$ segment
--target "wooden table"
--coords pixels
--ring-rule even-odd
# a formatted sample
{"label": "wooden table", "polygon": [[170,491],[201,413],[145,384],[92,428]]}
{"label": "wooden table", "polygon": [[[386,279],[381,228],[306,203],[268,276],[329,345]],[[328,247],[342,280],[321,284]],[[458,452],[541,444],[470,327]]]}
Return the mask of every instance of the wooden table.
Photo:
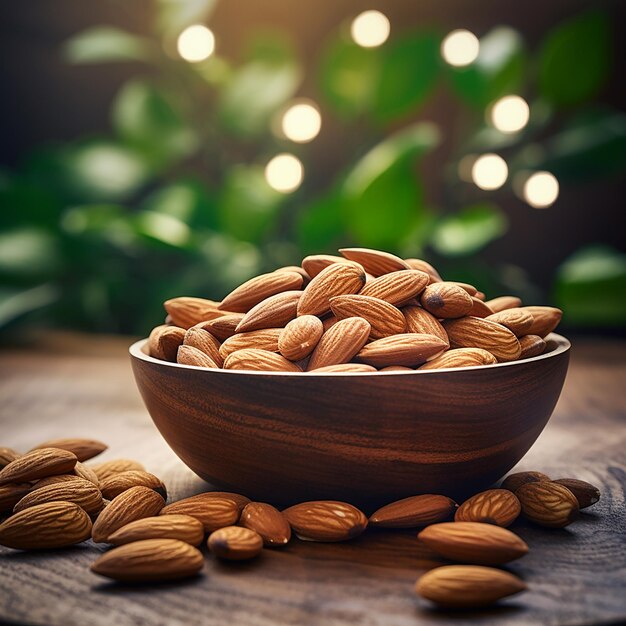
{"label": "wooden table", "polygon": [[[540,470],[556,477],[574,476],[597,484],[602,490],[601,501],[565,530],[548,530],[521,524],[514,528],[530,545],[530,553],[509,568],[529,583],[530,591],[487,611],[458,613],[433,610],[414,596],[412,588],[421,571],[436,564],[436,558],[418,547],[414,531],[370,531],[356,540],[342,544],[316,544],[293,540],[285,550],[265,550],[261,558],[249,563],[221,564],[208,555],[203,576],[186,582],[134,588],[106,582],[89,572],[89,565],[102,550],[89,543],[64,551],[34,554],[0,548],[0,621],[8,623],[70,625],[190,624],[271,626],[308,625],[522,624],[563,625],[626,623],[626,402],[626,346],[625,342],[575,340],[571,367],[563,393],[551,422],[519,468]],[[133,380],[125,348],[131,340],[56,335],[50,340],[37,340],[37,347],[6,349],[0,354],[0,443],[23,451],[46,439],[65,436],[83,436],[101,439],[111,446],[102,458],[133,457],[164,479],[174,500],[206,490],[208,486],[183,466],[161,438],[143,406]]]}

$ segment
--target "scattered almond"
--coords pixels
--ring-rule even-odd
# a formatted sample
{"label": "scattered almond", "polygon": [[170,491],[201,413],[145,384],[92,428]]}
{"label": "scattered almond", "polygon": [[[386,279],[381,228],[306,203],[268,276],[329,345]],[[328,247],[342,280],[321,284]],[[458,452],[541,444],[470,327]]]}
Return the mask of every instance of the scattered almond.
{"label": "scattered almond", "polygon": [[410,528],[420,526],[424,526],[445,520],[450,519],[457,507],[456,502],[448,497],[440,495],[425,494],[402,499],[382,507],[370,516],[369,525],[396,528]]}
{"label": "scattered almond", "polygon": [[74,453],[78,460],[81,462],[88,460],[104,452],[109,447],[105,444],[96,440],[76,438],[66,438],[47,441],[34,447],[33,450],[45,448],[59,448]]}
{"label": "scattered almond", "polygon": [[578,518],[579,510],[579,504],[575,495],[564,485],[549,481],[539,481],[524,484],[516,490],[515,495],[519,498],[524,516],[531,521],[539,525],[555,528],[561,528],[567,526]]}
{"label": "scattered almond", "polygon": [[77,462],[77,458],[75,454],[69,451],[58,448],[41,448],[26,453],[8,464],[0,471],[0,485],[32,481],[49,475],[68,473],[73,469]]}
{"label": "scattered almond", "polygon": [[398,257],[390,253],[373,249],[361,248],[342,248],[339,251],[344,257],[361,265],[365,271],[375,277],[385,274],[401,270],[411,269],[405,261]]}
{"label": "scattered almond", "polygon": [[136,486],[144,486],[154,490],[165,500],[167,500],[167,491],[163,482],[157,477],[149,472],[138,470],[128,470],[113,474],[102,481],[100,485],[100,489],[104,498],[111,500],[130,488]]}
{"label": "scattered almond", "polygon": [[245,505],[242,500],[237,499],[224,492],[221,496],[211,492],[190,497],[173,503],[166,506],[160,511],[160,515],[181,514],[191,516],[203,523],[205,531],[211,531],[237,523],[242,509]]}
{"label": "scattered almond", "polygon": [[144,465],[134,460],[128,459],[115,459],[90,466],[85,466],[93,471],[96,475],[99,481],[103,481],[110,476],[122,472],[132,470],[145,471]]}
{"label": "scattered almond", "polygon": [[501,484],[501,489],[506,489],[514,493],[523,485],[530,482],[547,481],[551,481],[550,477],[540,472],[532,471],[528,471],[524,472],[519,472],[508,475]]}
{"label": "scattered almond", "polygon": [[310,355],[318,343],[324,332],[323,324],[318,317],[311,315],[303,315],[289,322],[281,332],[278,339],[278,349],[283,356],[289,360],[294,361],[300,360]]}
{"label": "scattered almond", "polygon": [[67,481],[49,485],[35,490],[27,494],[18,502],[13,509],[15,513],[31,507],[49,502],[59,501],[72,502],[84,509],[90,515],[96,515],[103,507],[102,495],[99,489],[92,483],[76,476],[74,480]]}
{"label": "scattered almond", "polygon": [[579,509],[584,509],[598,502],[600,498],[600,490],[593,485],[585,481],[571,478],[563,478],[557,479],[554,482],[564,486],[572,492],[578,501]]}
{"label": "scattered almond", "polygon": [[266,547],[278,547],[286,545],[289,541],[291,537],[291,528],[284,514],[270,504],[258,502],[251,502],[244,507],[241,514],[240,524],[246,528],[256,531],[261,537]]}
{"label": "scattered almond", "polygon": [[511,491],[504,489],[491,489],[477,494],[465,501],[457,510],[455,516],[455,521],[474,522],[480,522],[505,527],[510,526],[517,518],[522,510],[519,500]]}
{"label": "scattered almond", "polygon": [[365,529],[367,525],[367,517],[357,508],[347,503],[327,500],[328,501],[314,501],[301,503],[287,508],[283,512],[293,530],[300,539],[313,541],[334,542],[348,540],[360,535]]}
{"label": "scattered almond", "polygon": [[263,547],[263,540],[260,534],[253,530],[245,527],[237,526],[227,526],[212,532],[208,539],[207,543],[208,547],[213,554],[219,558],[229,560],[246,560],[257,556],[261,551]]}
{"label": "scattered almond", "polygon": [[197,547],[204,540],[204,526],[200,521],[193,517],[186,515],[180,515],[171,514],[139,519],[129,523],[109,535],[107,542],[116,545],[121,545],[148,539],[176,539]]}

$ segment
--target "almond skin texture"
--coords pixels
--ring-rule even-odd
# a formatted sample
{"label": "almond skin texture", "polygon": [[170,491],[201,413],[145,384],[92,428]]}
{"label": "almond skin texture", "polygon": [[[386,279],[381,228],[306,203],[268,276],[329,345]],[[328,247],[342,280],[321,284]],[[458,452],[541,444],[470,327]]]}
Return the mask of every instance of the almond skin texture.
{"label": "almond skin texture", "polygon": [[531,314],[533,318],[533,323],[528,329],[526,334],[537,335],[544,338],[550,333],[554,331],[560,322],[563,314],[561,310],[555,307],[541,306],[526,306],[521,309]]}
{"label": "almond skin texture", "polygon": [[420,270],[428,274],[430,279],[430,283],[439,282],[443,280],[437,270],[429,263],[421,259],[411,258],[407,258],[409,259],[404,259],[405,263],[412,269]]}
{"label": "almond skin texture", "polygon": [[547,481],[551,481],[550,477],[540,472],[532,471],[525,472],[519,472],[510,474],[505,478],[500,487],[508,490],[514,493],[523,485],[530,482]]}
{"label": "almond skin texture", "polygon": [[245,314],[241,313],[232,313],[219,317],[196,326],[208,331],[217,339],[222,342],[235,334],[236,328],[243,318]]}
{"label": "almond skin texture", "polygon": [[465,290],[470,296],[475,296],[478,292],[477,288],[474,286],[468,283],[456,281],[449,281]]}
{"label": "almond skin texture", "polygon": [[207,543],[208,547],[212,553],[219,558],[227,560],[246,560],[259,555],[263,547],[263,538],[255,531],[246,527],[236,526],[229,526],[214,531],[209,537]]}
{"label": "almond skin texture", "polygon": [[577,519],[579,515],[579,505],[575,495],[564,485],[553,482],[540,481],[525,484],[518,488],[515,495],[519,498],[524,516],[531,521],[542,526],[554,528],[563,528]]}
{"label": "almond skin texture", "polygon": [[[51,476],[40,479],[34,482],[31,487],[29,491],[33,492],[39,489],[52,485],[70,482],[72,481],[81,480],[82,478],[74,474],[61,474],[59,475]],[[99,487],[91,481],[87,481],[92,483],[94,486]]]}
{"label": "almond skin texture", "polygon": [[0,469],[4,468],[8,464],[16,459],[21,455],[14,450],[10,448],[6,447],[0,447]]}
{"label": "almond skin texture", "polygon": [[275,352],[279,352],[278,340],[284,328],[268,328],[259,330],[241,333],[234,335],[223,342],[220,348],[220,353],[224,359],[237,350],[248,349],[257,349]]}
{"label": "almond skin texture", "polygon": [[351,539],[361,534],[367,526],[367,517],[357,508],[347,503],[335,501],[312,501],[298,504],[288,508],[283,511],[290,525],[299,538],[305,540],[325,542],[337,542]]}
{"label": "almond skin texture", "polygon": [[368,523],[373,526],[396,528],[410,528],[420,526],[424,526],[451,518],[458,505],[450,498],[440,495],[425,494],[406,498],[384,506],[371,515]]}
{"label": "almond skin texture", "polygon": [[440,356],[422,365],[417,369],[424,370],[463,367],[474,367],[493,364],[497,363],[497,360],[491,353],[479,348],[457,348],[445,352]]}
{"label": "almond skin texture", "polygon": [[198,549],[182,541],[174,539],[148,539],[120,546],[105,553],[91,565],[91,572],[121,582],[149,582],[171,580],[185,578],[196,575],[202,570],[204,563],[204,557]]}
{"label": "almond skin texture", "polygon": [[354,363],[344,363],[342,364],[332,365],[319,368],[310,371],[317,373],[338,373],[361,372],[375,372],[378,370],[370,365]]}
{"label": "almond skin texture", "polygon": [[498,569],[487,567],[463,565],[450,565],[433,569],[424,574],[416,583],[416,593],[441,607],[454,609],[483,607],[494,603],[501,599],[518,593],[526,589],[524,582],[512,574]]}
{"label": "almond skin texture", "polygon": [[504,310],[489,316],[485,319],[501,324],[510,330],[518,337],[527,334],[533,323],[533,317],[527,309],[518,307]]}
{"label": "almond skin texture", "polygon": [[270,504],[257,502],[251,502],[245,506],[241,514],[240,524],[246,528],[253,530],[261,536],[265,547],[280,547],[286,545],[289,541],[291,537],[291,528],[285,516],[277,509]]}
{"label": "almond skin texture", "polygon": [[178,297],[165,301],[164,307],[171,319],[173,324],[181,328],[187,329],[197,324],[224,315],[223,311],[217,309],[218,303],[210,300],[194,297]]}
{"label": "almond skin texture", "polygon": [[263,350],[251,349],[243,349],[232,353],[226,359],[224,363],[224,369],[256,371],[272,371],[301,372],[300,367],[279,354]]}
{"label": "almond skin texture", "polygon": [[58,501],[73,502],[82,508],[90,515],[96,515],[103,507],[102,495],[99,489],[89,481],[77,477],[73,480],[52,484],[33,491],[26,495],[15,505],[14,510],[15,513],[34,506],[48,502]]}
{"label": "almond skin texture", "polygon": [[214,369],[219,367],[217,363],[206,354],[200,350],[189,345],[182,345],[178,348],[177,359],[177,363],[190,366],[208,368]]}
{"label": "almond skin texture", "polygon": [[447,349],[448,344],[433,335],[412,333],[410,334],[400,334],[376,340],[364,346],[354,358],[359,361],[380,368],[392,365],[417,366],[437,356]]}
{"label": "almond skin texture", "polygon": [[241,510],[244,505],[240,506],[237,500],[227,494],[220,496],[209,493],[190,497],[168,505],[161,510],[160,515],[180,514],[192,516],[203,524],[205,531],[210,532],[226,526],[235,524],[239,519]]}
{"label": "almond skin texture", "polygon": [[297,361],[303,359],[311,354],[321,338],[324,332],[323,323],[318,317],[310,315],[305,315],[295,319],[288,323],[279,336],[278,341],[278,348],[281,354],[286,358],[292,361]]}
{"label": "almond skin texture", "polygon": [[508,309],[513,308],[521,307],[522,303],[521,299],[517,297],[513,296],[502,296],[486,301],[485,304],[495,313]]}
{"label": "almond skin texture", "polygon": [[111,501],[100,514],[93,526],[92,535],[93,540],[98,543],[107,541],[109,535],[131,522],[141,518],[150,517],[158,514],[165,504],[164,498],[150,488],[142,486],[135,486],[123,492]]}
{"label": "almond skin texture", "polygon": [[277,273],[282,272],[296,272],[302,277],[303,281],[302,285],[305,286],[309,283],[311,278],[309,275],[302,267],[293,265],[291,266],[283,266],[273,271]]}
{"label": "almond skin texture", "polygon": [[442,556],[448,559],[461,562],[482,565],[501,565],[521,557],[527,553],[528,547],[524,541],[509,530],[494,525],[475,522],[445,522],[428,526],[418,534],[418,539],[430,548]]}
{"label": "almond skin texture", "polygon": [[176,362],[177,351],[179,347],[183,342],[186,330],[175,326],[163,325],[155,327],[151,332],[148,341],[149,352],[151,357],[171,362]]}
{"label": "almond skin texture", "polygon": [[370,338],[377,339],[400,333],[405,330],[406,323],[404,317],[399,309],[385,301],[373,297],[360,295],[346,295],[331,298],[331,309],[338,319],[344,319],[354,317],[361,317],[369,322],[371,327]]}
{"label": "almond skin texture", "polygon": [[449,343],[448,336],[443,326],[436,317],[424,309],[418,306],[407,306],[402,309],[406,322],[406,332],[422,334],[429,334],[438,337],[447,344]]}
{"label": "almond skin texture", "polygon": [[346,263],[347,261],[344,257],[332,255],[327,255],[322,254],[318,255],[311,255],[304,258],[302,262],[302,267],[306,273],[310,276],[311,279],[318,275],[323,270],[335,263]]}
{"label": "almond skin texture", "polygon": [[108,542],[114,545],[120,545],[148,539],[175,539],[196,546],[200,545],[204,538],[204,527],[200,521],[187,515],[164,515],[145,518],[129,523],[113,533],[108,537]]}
{"label": "almond skin texture", "polygon": [[321,316],[330,312],[330,299],[336,296],[358,293],[365,283],[366,277],[362,266],[355,263],[344,262],[330,265],[313,278],[304,290],[303,295],[297,306],[297,316],[312,315]]}
{"label": "almond skin texture", "polygon": [[520,359],[530,358],[541,354],[545,351],[546,345],[545,340],[537,335],[526,335],[519,338],[521,349]]}
{"label": "almond skin texture", "polygon": [[438,318],[459,318],[469,313],[473,306],[473,302],[471,297],[465,290],[454,283],[450,282],[441,282],[431,284],[425,289],[420,298],[420,302],[423,308]]}
{"label": "almond skin texture", "polygon": [[468,313],[468,315],[475,317],[485,318],[490,316],[494,313],[484,302],[475,296],[472,296],[472,300],[473,304],[471,309]]}
{"label": "almond skin texture", "polygon": [[296,317],[297,311],[298,303],[303,295],[303,291],[285,291],[265,299],[248,311],[236,328],[237,333],[247,332],[255,330],[284,327],[290,321]]}
{"label": "almond skin texture", "polygon": [[301,290],[303,278],[299,273],[286,271],[258,275],[245,282],[234,290],[223,299],[217,308],[233,312],[246,313],[253,307],[269,297],[285,291]]}
{"label": "almond skin texture", "polygon": [[97,440],[74,438],[66,438],[47,441],[33,448],[33,450],[44,448],[59,448],[74,453],[78,460],[82,462],[90,459],[104,452],[109,446]]}
{"label": "almond skin texture", "polygon": [[76,464],[72,472],[74,475],[89,481],[99,488],[99,482],[100,482],[98,477],[91,467],[87,466],[79,461]]}
{"label": "almond skin texture", "polygon": [[31,483],[11,483],[1,486],[0,487],[0,513],[12,511],[14,506],[27,494],[31,491]]}
{"label": "almond skin texture", "polygon": [[369,337],[371,329],[369,322],[359,317],[351,317],[337,322],[323,334],[311,356],[308,366],[308,371],[314,370],[328,366],[346,363],[356,355],[366,343]]}
{"label": "almond skin texture", "polygon": [[445,320],[444,325],[450,341],[450,348],[481,348],[491,353],[501,362],[516,360],[521,354],[521,347],[517,338],[510,330],[499,324],[485,319],[472,317],[466,317],[461,319]]}
{"label": "almond skin texture", "polygon": [[382,367],[379,371],[383,372],[404,371],[414,371],[413,369],[408,367],[402,366],[388,366],[383,368]]}
{"label": "almond skin texture", "polygon": [[577,499],[580,509],[588,508],[600,500],[600,492],[598,488],[591,484],[581,480],[570,478],[563,478],[553,481],[556,483],[564,486],[572,492]]}
{"label": "almond skin texture", "polygon": [[100,485],[100,489],[104,498],[111,500],[130,488],[136,486],[144,486],[154,490],[161,495],[164,500],[167,500],[167,491],[163,482],[156,476],[148,472],[137,470],[128,470],[128,471],[116,473],[102,481]]}
{"label": "almond skin texture", "polygon": [[209,332],[198,326],[195,326],[188,329],[184,337],[183,345],[192,347],[202,352],[210,358],[217,366],[221,367],[223,363],[223,359],[219,351],[220,347],[220,342]]}
{"label": "almond skin texture", "polygon": [[403,270],[386,274],[367,282],[358,295],[369,296],[383,300],[395,306],[399,306],[418,296],[425,288],[428,284],[430,280],[429,275],[424,272],[417,270]]}
{"label": "almond skin texture", "polygon": [[145,471],[144,465],[134,460],[128,459],[114,459],[102,463],[86,466],[95,473],[99,481],[102,481],[111,476],[117,473],[130,470],[134,470]]}
{"label": "almond skin texture", "polygon": [[390,253],[366,248],[344,248],[339,251],[344,257],[361,265],[365,271],[375,277],[392,272],[411,269],[407,263],[402,259]]}
{"label": "almond skin texture", "polygon": [[454,521],[477,522],[492,524],[502,527],[509,527],[521,513],[521,505],[518,499],[511,491],[504,489],[492,489],[474,495],[463,503],[456,512]]}
{"label": "almond skin texture", "polygon": [[75,466],[78,460],[74,453],[57,448],[41,448],[24,454],[4,467],[0,472],[0,485],[12,483],[28,482],[51,475],[69,473]]}
{"label": "almond skin texture", "polygon": [[76,503],[55,501],[41,504],[20,511],[0,524],[0,545],[21,550],[55,549],[76,544],[89,538],[91,534],[92,524],[88,514]]}

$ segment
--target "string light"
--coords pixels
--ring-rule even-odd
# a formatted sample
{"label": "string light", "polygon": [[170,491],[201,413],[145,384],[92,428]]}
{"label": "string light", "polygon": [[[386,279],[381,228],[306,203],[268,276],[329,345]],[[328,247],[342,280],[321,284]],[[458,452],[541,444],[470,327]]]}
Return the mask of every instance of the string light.
{"label": "string light", "polygon": [[532,174],[525,182],[523,188],[523,194],[524,198],[529,205],[535,208],[547,208],[555,202],[559,195],[559,183],[555,176],[549,172],[545,171],[540,171]]}
{"label": "string light", "polygon": [[265,177],[269,185],[274,189],[282,193],[289,193],[296,190],[300,185],[302,181],[304,172],[302,163],[298,158],[291,154],[283,153],[272,158],[268,163],[265,169]]}
{"label": "string light", "polygon": [[181,57],[187,61],[194,63],[206,60],[214,52],[215,46],[215,39],[212,31],[203,25],[197,24],[187,27],[179,36],[177,42],[177,48]]}
{"label": "string light", "polygon": [[472,167],[471,173],[473,182],[480,188],[484,190],[494,190],[499,188],[506,182],[508,175],[508,168],[506,163],[503,158],[496,154],[485,154],[476,159]]}
{"label": "string light", "polygon": [[461,67],[469,65],[478,57],[480,46],[478,38],[470,31],[463,29],[459,29],[451,32],[443,39],[441,46],[441,52],[442,56],[447,63],[456,67]]}
{"label": "string light", "polygon": [[390,23],[388,18],[382,12],[375,10],[369,10],[360,14],[352,21],[351,28],[351,35],[355,43],[362,47],[370,48],[380,46],[388,39],[390,32]]}
{"label": "string light", "polygon": [[514,133],[523,129],[528,123],[530,115],[530,111],[528,103],[521,97],[516,95],[510,95],[503,97],[495,102],[491,108],[490,114],[491,122],[495,128],[504,133]]}
{"label": "string light", "polygon": [[283,115],[281,125],[282,131],[287,138],[298,143],[306,143],[311,141],[319,134],[321,127],[321,116],[318,109],[315,104],[309,101],[302,101],[289,107]]}

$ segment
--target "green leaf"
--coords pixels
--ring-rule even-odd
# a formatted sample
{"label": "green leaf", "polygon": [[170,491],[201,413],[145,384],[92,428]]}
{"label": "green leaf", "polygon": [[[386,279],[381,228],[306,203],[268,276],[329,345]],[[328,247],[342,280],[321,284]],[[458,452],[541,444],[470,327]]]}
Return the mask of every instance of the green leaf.
{"label": "green leaf", "polygon": [[300,247],[304,254],[317,253],[326,250],[337,249],[342,243],[342,237],[345,237],[345,228],[342,209],[342,199],[338,190],[332,190],[324,195],[315,199],[301,211],[296,224],[297,238]]}
{"label": "green leaf", "polygon": [[58,290],[53,285],[48,284],[44,284],[25,290],[8,289],[0,288],[0,329],[16,319],[22,316],[47,306],[51,304],[59,298]]}
{"label": "green leaf", "polygon": [[59,249],[58,242],[53,235],[34,226],[29,226],[0,233],[0,274],[11,280],[31,280],[51,276],[60,270],[62,263],[61,251]]}
{"label": "green leaf", "polygon": [[480,39],[480,50],[477,59],[470,65],[466,67],[450,67],[449,70],[453,86],[459,96],[470,104],[482,109],[495,100],[505,95],[518,92],[522,89],[526,63],[526,57],[521,36],[518,32],[508,27],[501,26],[492,30]]}
{"label": "green leaf", "polygon": [[157,0],[156,27],[159,31],[168,35],[177,35],[187,27],[194,24],[206,22],[211,14],[216,4],[216,0]]}
{"label": "green leaf", "polygon": [[564,319],[568,324],[583,327],[626,327],[626,256],[609,247],[601,246],[590,246],[579,251],[565,261],[558,271],[556,282],[556,295],[557,305],[564,310]]}
{"label": "green leaf", "polygon": [[434,249],[441,254],[450,256],[469,255],[478,251],[494,240],[503,235],[507,231],[508,220],[497,206],[489,204],[482,204],[466,207],[456,214],[444,217],[437,226],[433,234],[431,243]]}
{"label": "green leaf", "polygon": [[597,11],[591,11],[567,21],[558,26],[548,37],[543,45],[539,62],[539,89],[544,98],[555,104],[564,106],[573,105],[592,98],[606,82],[611,69],[612,31],[607,14]]}
{"label": "green leaf", "polygon": [[79,64],[101,63],[125,61],[146,61],[150,57],[152,50],[152,45],[150,41],[116,27],[108,26],[96,26],[75,35],[64,43],[64,56],[70,63]]}
{"label": "green leaf", "polygon": [[178,248],[185,248],[189,246],[191,237],[191,231],[187,224],[177,218],[167,214],[150,211],[140,211],[134,218],[133,222],[137,233],[151,241],[168,246]]}
{"label": "green leaf", "polygon": [[389,121],[404,115],[422,103],[432,91],[439,73],[439,39],[434,33],[418,32],[393,40],[382,49],[382,69],[374,95],[373,113],[380,121]]}

